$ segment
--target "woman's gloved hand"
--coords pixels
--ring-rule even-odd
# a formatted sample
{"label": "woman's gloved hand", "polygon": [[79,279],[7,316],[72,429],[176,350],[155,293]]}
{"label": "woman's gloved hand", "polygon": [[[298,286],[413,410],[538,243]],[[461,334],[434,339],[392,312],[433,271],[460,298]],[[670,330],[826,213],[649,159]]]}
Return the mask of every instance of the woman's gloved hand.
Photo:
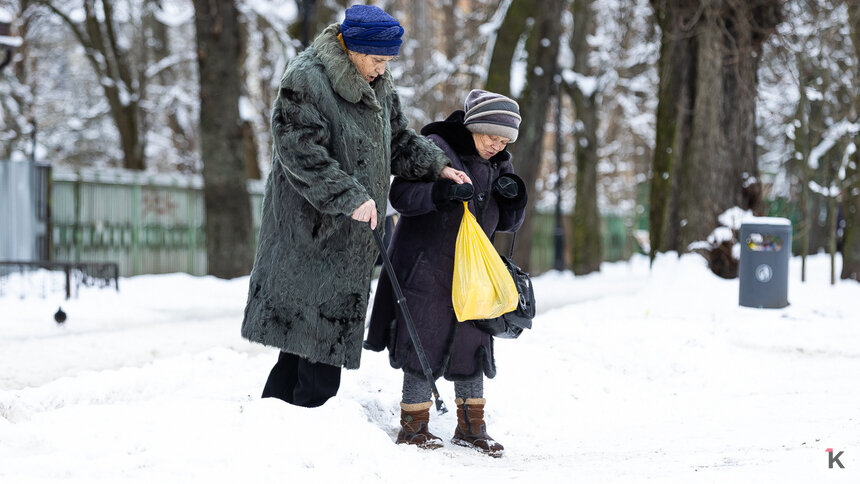
{"label": "woman's gloved hand", "polygon": [[450,210],[460,205],[463,201],[467,201],[472,199],[474,195],[474,186],[468,183],[457,184],[453,180],[447,179],[441,179],[433,183],[431,194],[432,200],[437,210]]}
{"label": "woman's gloved hand", "polygon": [[519,191],[515,180],[509,176],[503,175],[496,179],[493,188],[497,194],[505,198],[515,198]]}
{"label": "woman's gloved hand", "polygon": [[511,210],[517,210],[525,207],[527,200],[527,193],[524,181],[518,176],[512,173],[508,173],[499,176],[492,184],[492,189],[496,197],[497,203],[503,208]]}

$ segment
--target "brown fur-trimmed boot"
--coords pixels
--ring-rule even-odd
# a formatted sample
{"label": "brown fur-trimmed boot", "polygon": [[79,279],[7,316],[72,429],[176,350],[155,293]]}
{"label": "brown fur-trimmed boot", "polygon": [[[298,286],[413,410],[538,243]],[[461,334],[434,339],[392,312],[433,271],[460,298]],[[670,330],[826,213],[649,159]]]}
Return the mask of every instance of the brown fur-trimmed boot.
{"label": "brown fur-trimmed boot", "polygon": [[484,412],[485,398],[469,398],[464,400],[458,397],[455,401],[457,408],[458,424],[452,439],[453,444],[474,448],[479,451],[494,457],[501,457],[505,448],[487,434],[484,419]]}
{"label": "brown fur-trimmed boot", "polygon": [[429,432],[428,428],[429,416],[429,410],[432,405],[431,401],[414,404],[406,404],[401,402],[401,428],[396,441],[399,444],[404,443],[414,445],[426,449],[434,449],[443,447],[443,443],[441,439]]}

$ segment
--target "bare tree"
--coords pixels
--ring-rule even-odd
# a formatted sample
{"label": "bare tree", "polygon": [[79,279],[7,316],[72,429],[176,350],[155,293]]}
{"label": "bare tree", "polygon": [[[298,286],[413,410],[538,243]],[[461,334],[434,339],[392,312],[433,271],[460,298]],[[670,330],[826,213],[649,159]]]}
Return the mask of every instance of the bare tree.
{"label": "bare tree", "polygon": [[[0,35],[7,36],[14,34],[16,41],[0,41],[0,136],[4,141],[0,146],[0,159],[9,159],[13,153],[27,154],[27,134],[32,134],[27,118],[28,100],[32,99],[32,94],[27,83],[27,69],[20,63],[10,64],[15,51],[19,52],[24,51],[22,57],[26,57],[26,52],[30,47],[22,40],[26,36],[28,25],[28,18],[17,19],[5,17],[14,15],[0,3]],[[14,32],[13,25],[17,26],[17,32]]]}
{"label": "bare tree", "polygon": [[419,3],[409,0],[395,0],[386,6],[391,14],[402,23],[406,32],[398,60],[390,64],[407,117],[412,128],[418,129],[428,123],[443,119],[455,110],[462,109],[466,93],[474,87],[481,86],[485,70],[484,57],[496,34],[490,30],[494,15],[510,0],[427,0]]}
{"label": "bare tree", "polygon": [[112,1],[83,0],[83,21],[78,20],[52,0],[33,0],[33,4],[42,5],[59,17],[71,30],[74,36],[83,47],[87,58],[98,78],[110,107],[110,113],[118,131],[123,154],[123,164],[126,169],[141,170],[145,168],[144,151],[144,139],[141,127],[141,102],[144,79],[140,74],[144,70],[136,63],[140,56],[130,50],[136,44],[120,42],[120,25]]}
{"label": "bare tree", "polygon": [[[782,5],[787,20],[778,26],[778,35],[768,42],[760,75],[761,81],[766,88],[761,98],[765,99],[763,118],[769,121],[761,132],[765,152],[771,160],[783,160],[777,168],[783,180],[779,184],[791,188],[771,195],[771,214],[791,217],[795,222],[793,250],[802,257],[800,280],[806,280],[808,255],[824,250],[831,254],[831,274],[835,281],[840,217],[844,217],[843,242],[847,242],[845,253],[850,254],[849,248],[853,233],[852,187],[855,182],[850,149],[858,130],[858,90],[857,51],[852,49],[851,29],[852,3],[841,0],[789,0]],[[843,262],[843,274],[846,261],[852,260],[848,254]],[[768,171],[776,171],[772,165]]]}
{"label": "bare tree", "polygon": [[200,124],[206,218],[206,243],[209,274],[223,278],[230,278],[248,274],[252,266],[254,249],[252,244],[250,200],[248,194],[239,118],[239,99],[240,95],[239,62],[240,51],[238,21],[238,13],[233,0],[194,0],[200,87]]}
{"label": "bare tree", "polygon": [[[166,143],[147,143],[147,161],[160,168],[189,173],[199,172],[199,156],[196,145],[198,141],[196,125],[187,121],[196,117],[196,106],[187,100],[197,93],[189,91],[196,82],[194,68],[197,59],[192,49],[177,49],[171,45],[172,37],[182,38],[185,29],[176,29],[175,33],[163,22],[165,0],[143,0],[141,21],[145,48],[141,49],[142,61],[149,73],[145,87],[145,115],[142,119],[142,128],[148,139],[163,137]],[[182,24],[191,24],[190,19]]]}

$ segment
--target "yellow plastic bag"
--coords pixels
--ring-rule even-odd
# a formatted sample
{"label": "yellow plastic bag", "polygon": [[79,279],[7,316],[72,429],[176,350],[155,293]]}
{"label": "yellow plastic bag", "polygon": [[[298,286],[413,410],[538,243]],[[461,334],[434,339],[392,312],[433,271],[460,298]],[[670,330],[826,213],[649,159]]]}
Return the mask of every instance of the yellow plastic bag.
{"label": "yellow plastic bag", "polygon": [[456,240],[452,295],[453,305],[458,321],[494,318],[516,309],[518,302],[518,293],[512,277],[492,244],[468,208],[467,202],[464,202],[464,213]]}

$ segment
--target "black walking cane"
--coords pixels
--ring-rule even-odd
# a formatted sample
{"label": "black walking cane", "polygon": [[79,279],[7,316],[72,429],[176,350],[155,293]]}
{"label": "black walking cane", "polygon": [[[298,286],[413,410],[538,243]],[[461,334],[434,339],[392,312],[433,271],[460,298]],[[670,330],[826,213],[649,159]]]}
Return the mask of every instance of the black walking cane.
{"label": "black walking cane", "polygon": [[414,325],[411,315],[406,304],[406,299],[404,296],[395,274],[390,260],[381,237],[378,231],[371,229],[373,233],[382,258],[384,267],[388,273],[397,298],[397,302],[400,306],[406,322],[407,328],[416,351],[424,373],[429,384],[435,400],[436,409],[441,415],[448,411],[444,403],[440,397],[430,366]]}

